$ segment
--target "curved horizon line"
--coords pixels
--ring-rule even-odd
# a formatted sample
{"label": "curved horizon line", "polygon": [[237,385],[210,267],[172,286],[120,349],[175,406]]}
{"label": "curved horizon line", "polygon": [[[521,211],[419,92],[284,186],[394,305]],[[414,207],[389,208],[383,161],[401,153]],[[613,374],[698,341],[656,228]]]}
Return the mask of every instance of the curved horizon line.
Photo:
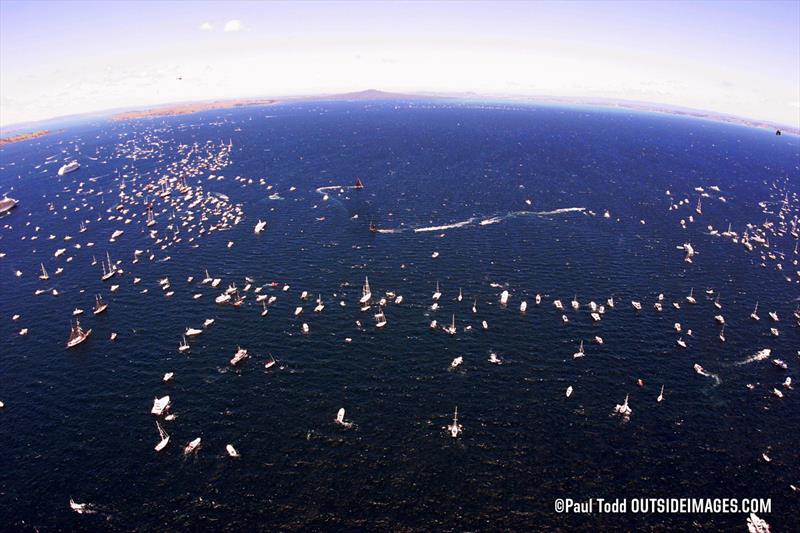
{"label": "curved horizon line", "polygon": [[[526,104],[549,103],[605,108],[628,109],[634,111],[682,116],[714,122],[734,124],[761,129],[774,129],[800,136],[800,116],[797,125],[696,108],[691,108],[666,103],[605,97],[479,93],[470,91],[460,92],[419,91],[406,93],[368,89],[352,92],[216,98],[197,100],[174,101],[148,105],[136,105],[102,109],[4,125],[0,124],[1,135],[18,134],[33,127],[58,122],[92,117],[113,119],[115,115],[155,112],[177,106],[197,106],[219,104],[214,107],[159,115],[155,113],[151,118],[195,113],[216,109],[229,109],[244,105],[256,106],[308,101],[324,101],[329,100],[352,101],[356,100],[369,101],[408,99],[424,100],[429,99],[472,100],[476,102],[502,101]],[[147,116],[131,117],[130,121]]]}

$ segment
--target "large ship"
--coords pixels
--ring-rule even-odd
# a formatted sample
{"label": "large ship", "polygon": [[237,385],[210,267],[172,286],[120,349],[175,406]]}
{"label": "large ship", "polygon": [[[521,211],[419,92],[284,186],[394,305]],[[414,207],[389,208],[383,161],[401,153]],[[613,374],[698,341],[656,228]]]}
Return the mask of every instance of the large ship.
{"label": "large ship", "polygon": [[0,201],[0,215],[4,214],[8,212],[12,209],[18,205],[18,201],[12,198],[6,197],[4,196]]}
{"label": "large ship", "polygon": [[77,170],[80,168],[80,164],[76,161],[72,161],[60,167],[58,171],[58,176],[62,176],[66,174]]}
{"label": "large ship", "polygon": [[91,329],[85,331],[82,329],[78,320],[76,320],[75,324],[76,325],[72,326],[70,336],[66,344],[68,348],[74,347],[82,343],[88,338],[92,331]]}

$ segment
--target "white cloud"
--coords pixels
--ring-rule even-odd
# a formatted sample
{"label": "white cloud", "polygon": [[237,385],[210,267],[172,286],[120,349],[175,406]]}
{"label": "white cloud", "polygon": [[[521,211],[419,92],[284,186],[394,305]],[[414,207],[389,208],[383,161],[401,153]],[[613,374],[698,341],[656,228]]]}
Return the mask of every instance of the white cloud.
{"label": "white cloud", "polygon": [[205,31],[209,31],[213,29],[213,27],[211,23],[209,22],[203,22],[199,27],[199,29]]}
{"label": "white cloud", "polygon": [[225,32],[235,32],[239,31],[243,29],[243,25],[241,21],[237,19],[233,19],[235,20],[230,20],[225,24],[224,29]]}

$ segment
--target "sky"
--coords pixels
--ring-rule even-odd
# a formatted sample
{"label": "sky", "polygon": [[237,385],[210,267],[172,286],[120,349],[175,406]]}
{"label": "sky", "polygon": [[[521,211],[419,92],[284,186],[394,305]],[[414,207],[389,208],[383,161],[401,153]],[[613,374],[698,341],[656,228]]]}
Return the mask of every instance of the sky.
{"label": "sky", "polygon": [[119,107],[145,107],[163,103],[239,97],[308,95],[376,89],[395,92],[471,92],[493,96],[542,96],[610,98],[683,106],[800,127],[800,0],[743,2],[714,1],[540,2],[416,2],[137,1],[71,2],[67,0],[0,0],[0,126]]}

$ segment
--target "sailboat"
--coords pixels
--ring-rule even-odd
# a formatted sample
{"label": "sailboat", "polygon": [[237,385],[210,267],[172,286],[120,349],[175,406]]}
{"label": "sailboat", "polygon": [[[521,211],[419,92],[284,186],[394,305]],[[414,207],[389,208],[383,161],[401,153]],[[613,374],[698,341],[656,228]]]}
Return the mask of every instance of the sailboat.
{"label": "sailboat", "polygon": [[197,450],[197,449],[200,445],[201,441],[201,437],[198,437],[188,443],[184,449],[184,454],[187,455]]}
{"label": "sailboat", "polygon": [[182,341],[179,345],[179,352],[183,352],[187,351],[191,348],[190,347],[187,342],[185,336],[182,336]]}
{"label": "sailboat", "polygon": [[255,234],[259,234],[262,233],[265,228],[267,223],[266,222],[259,219],[255,226],[254,231]]}
{"label": "sailboat", "polygon": [[371,292],[368,280],[368,277],[365,277],[365,283],[362,289],[362,296],[359,301],[362,304],[366,304],[370,301],[371,297]]}
{"label": "sailboat", "polygon": [[758,309],[758,301],[755,306],[754,310],[750,315],[750,316],[753,320],[758,321],[760,320],[760,318],[757,313]]}
{"label": "sailboat", "polygon": [[701,197],[699,197],[698,200],[695,210],[698,215],[702,214],[701,203]]}
{"label": "sailboat", "polygon": [[41,264],[41,269],[42,273],[39,277],[39,279],[44,281],[49,279],[49,277],[50,277],[45,268],[42,262]]}
{"label": "sailboat", "polygon": [[629,399],[629,395],[626,395],[625,399],[623,404],[619,404],[615,405],[614,411],[618,414],[625,418],[629,418],[632,412],[632,411],[628,404]]}
{"label": "sailboat", "polygon": [[241,347],[237,347],[237,351],[233,358],[230,361],[230,365],[234,366],[244,359],[248,357],[248,353],[246,349],[242,349]]}
{"label": "sailboat", "polygon": [[80,326],[79,320],[76,320],[74,326],[72,326],[70,335],[66,345],[69,348],[75,347],[85,341],[90,335],[92,331],[91,329],[84,331]]}
{"label": "sailboat", "polygon": [[147,220],[146,225],[147,227],[151,227],[156,224],[154,217],[152,208],[149,207],[147,213]]}
{"label": "sailboat", "polygon": [[387,321],[383,311],[378,312],[380,313],[375,314],[376,324],[376,328],[380,328],[384,327],[387,323]]}
{"label": "sailboat", "polygon": [[324,305],[320,295],[318,295],[317,302],[317,304],[314,309],[314,312],[319,313],[323,311],[324,307]]}
{"label": "sailboat", "polygon": [[448,430],[452,438],[457,438],[462,431],[462,426],[458,422],[458,411],[456,406],[453,420],[452,424],[447,426],[447,430]]}
{"label": "sailboat", "polygon": [[696,302],[696,300],[693,295],[693,287],[690,291],[690,294],[686,297],[686,301],[690,303],[691,304],[695,304]]}
{"label": "sailboat", "polygon": [[574,358],[580,358],[584,356],[584,351],[583,342],[581,339],[579,349],[576,353],[572,354]]}
{"label": "sailboat", "polygon": [[657,398],[657,402],[662,402],[664,398],[663,394],[664,390],[664,386],[662,383],[662,385],[659,396]]}
{"label": "sailboat", "polygon": [[723,324],[722,328],[719,334],[719,338],[721,342],[726,342],[726,338],[724,334],[725,325]]}
{"label": "sailboat", "polygon": [[97,315],[103,313],[107,309],[108,305],[107,303],[103,301],[102,297],[98,293],[96,296],[96,302],[95,307],[92,314]]}
{"label": "sailboat", "polygon": [[160,442],[155,446],[154,451],[159,452],[164,449],[167,445],[169,441],[170,437],[164,429],[160,425],[158,421],[156,421],[157,429],[159,433],[160,437]]}
{"label": "sailboat", "polygon": [[444,328],[447,333],[451,335],[455,335],[457,331],[455,324],[454,317],[454,313],[452,316],[452,320],[451,325]]}
{"label": "sailboat", "polygon": [[355,184],[355,188],[359,190],[363,189],[364,187],[363,183],[361,182],[360,178],[357,178]]}
{"label": "sailboat", "polygon": [[436,285],[436,289],[432,296],[433,301],[437,301],[441,298],[441,293],[439,283],[437,280]]}
{"label": "sailboat", "polygon": [[115,267],[113,267],[108,253],[107,251],[108,267],[107,271],[105,265],[101,260],[101,265],[103,269],[103,275],[101,276],[101,280],[105,281],[111,278],[115,275],[116,271]]}
{"label": "sailboat", "polygon": [[460,287],[459,289],[459,293],[457,299],[458,302],[461,302],[463,299],[462,289]]}
{"label": "sailboat", "polygon": [[714,302],[714,306],[718,309],[721,309],[722,307],[722,306],[719,300],[720,300],[720,295],[718,292],[716,298]]}

